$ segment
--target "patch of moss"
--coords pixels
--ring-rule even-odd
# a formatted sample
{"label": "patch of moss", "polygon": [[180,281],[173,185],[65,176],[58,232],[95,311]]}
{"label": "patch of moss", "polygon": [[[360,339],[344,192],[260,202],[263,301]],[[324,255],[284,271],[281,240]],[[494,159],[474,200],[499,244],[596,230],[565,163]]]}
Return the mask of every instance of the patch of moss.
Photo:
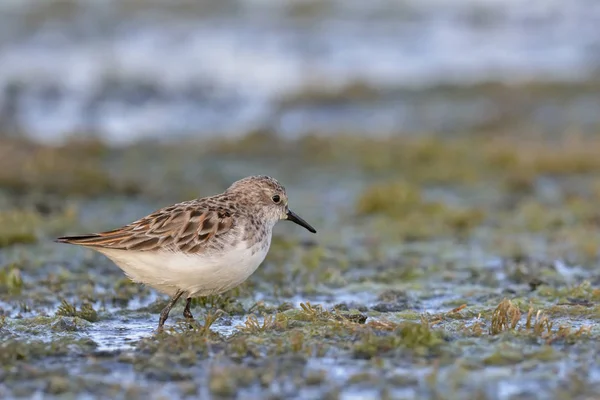
{"label": "patch of moss", "polygon": [[45,215],[39,211],[24,209],[16,209],[0,212],[0,248],[17,244],[28,244],[37,243],[39,234],[48,233],[52,233],[63,230],[65,226],[71,224],[75,218],[75,213],[73,209],[67,208],[61,212]]}
{"label": "patch of moss", "polygon": [[557,304],[545,310],[550,316],[555,317],[567,317],[574,320],[579,319],[587,319],[600,320],[600,305],[592,305],[594,306],[575,304]]}
{"label": "patch of moss", "polygon": [[0,212],[0,248],[10,246],[16,244],[28,244],[35,243],[37,240],[36,230],[41,220],[37,214],[20,211],[13,211],[11,212]]}
{"label": "patch of moss", "polygon": [[224,155],[233,154],[238,156],[242,155],[265,156],[269,156],[275,154],[279,150],[283,150],[284,142],[275,132],[268,130],[257,130],[249,132],[244,137],[233,139],[221,139],[212,143],[211,148],[215,153]]}
{"label": "patch of moss", "polygon": [[494,335],[505,331],[515,329],[521,318],[521,310],[508,299],[504,299],[493,312],[490,330],[490,334]]}
{"label": "patch of moss", "polygon": [[357,207],[357,212],[362,215],[375,214],[382,214],[399,218],[404,217],[415,210],[419,210],[425,207],[423,198],[421,192],[417,186],[402,182],[394,182],[392,183],[382,183],[373,185],[363,192],[358,200]]}
{"label": "patch of moss", "polygon": [[263,319],[262,324],[254,314],[251,314],[245,321],[243,326],[237,328],[242,332],[252,334],[257,334],[265,332],[270,330],[275,327],[276,320],[273,315],[263,315]]}
{"label": "patch of moss", "polygon": [[520,349],[516,346],[503,345],[493,353],[484,358],[482,362],[486,365],[501,366],[513,365],[525,362],[547,362],[554,361],[563,357],[560,353],[550,346],[545,346],[535,350],[525,349]]}
{"label": "patch of moss", "polygon": [[53,376],[48,380],[46,388],[45,387],[45,392],[52,395],[59,395],[63,394],[69,390],[70,386],[70,380],[66,377],[57,376]]}
{"label": "patch of moss", "polygon": [[103,161],[108,151],[105,146],[96,141],[76,140],[59,147],[47,146],[23,140],[2,139],[0,147],[0,188],[4,188],[16,193],[24,194],[30,191],[59,194],[90,195],[97,195],[103,193],[119,193],[132,194],[140,192],[140,186],[131,181],[123,181],[117,177],[111,176],[103,165]]}
{"label": "patch of moss", "polygon": [[357,102],[372,101],[380,97],[381,94],[379,90],[366,82],[360,81],[353,81],[342,87],[334,89],[330,89],[319,86],[310,86],[303,88],[300,92],[294,93],[281,100],[282,106],[286,107],[306,104],[326,106],[332,104],[342,104],[350,102]]}
{"label": "patch of moss", "polygon": [[502,349],[497,351],[483,359],[483,363],[486,365],[500,366],[504,366],[517,364],[525,360],[526,356],[523,352],[518,350],[512,349],[510,351],[506,349]]}
{"label": "patch of moss", "polygon": [[209,389],[212,394],[217,396],[221,396],[228,397],[236,395],[238,386],[237,381],[235,375],[231,373],[228,369],[223,370],[212,368],[209,378]]}
{"label": "patch of moss", "polygon": [[[135,297],[144,298],[150,294],[150,290],[147,286],[139,284],[135,282],[128,278],[124,277],[125,278],[118,279],[113,286],[113,290],[111,294],[111,300],[113,304],[118,304],[119,306],[126,307],[130,300],[131,300]],[[160,313],[160,310],[156,311]]]}
{"label": "patch of moss", "polygon": [[53,322],[51,327],[52,331],[57,332],[77,332],[82,331],[86,329],[90,326],[90,322],[81,318],[77,317],[58,317],[55,322]]}
{"label": "patch of moss", "polygon": [[572,286],[565,286],[554,288],[556,287],[544,286],[538,288],[538,295],[552,299],[558,300],[562,303],[576,305],[578,304],[585,305],[585,302],[592,303],[600,301],[600,289],[593,287],[589,281],[583,281],[582,283]]}
{"label": "patch of moss", "polygon": [[415,185],[405,182],[392,182],[375,184],[367,188],[360,194],[356,206],[357,215],[381,215],[398,222],[397,227],[398,231],[403,232],[403,237],[416,239],[452,233],[467,233],[472,229],[482,223],[484,216],[483,211],[476,209],[462,209],[449,207],[441,203],[428,201],[424,199],[419,188]]}
{"label": "patch of moss", "polygon": [[83,303],[80,308],[80,310],[76,309],[75,305],[71,304],[63,299],[56,313],[57,316],[77,317],[90,322],[94,322],[98,321],[98,314],[90,303]]}
{"label": "patch of moss", "polygon": [[9,366],[21,361],[30,361],[40,359],[51,356],[56,357],[64,356],[78,352],[84,353],[89,352],[96,348],[97,344],[90,339],[84,338],[58,337],[49,342],[33,340],[28,340],[24,341],[16,339],[11,339],[5,340],[0,343],[0,363],[4,366]]}
{"label": "patch of moss", "polygon": [[21,293],[23,286],[23,281],[21,271],[18,264],[14,263],[7,265],[0,268],[0,293],[7,293],[11,295],[15,295]]}
{"label": "patch of moss", "polygon": [[369,372],[360,372],[350,376],[347,381],[347,384],[353,385],[358,384],[363,384],[371,386],[372,385],[376,385],[379,380],[379,377]]}
{"label": "patch of moss", "polygon": [[223,311],[230,315],[242,315],[246,313],[243,305],[236,297],[236,293],[241,289],[235,288],[229,292],[219,295],[215,295],[193,298],[191,303],[193,307],[198,306],[208,309],[218,309]]}
{"label": "patch of moss", "polygon": [[[198,329],[194,328],[190,329],[188,323],[169,328],[164,332],[160,332],[154,336],[143,339],[136,345],[138,349],[149,354],[156,354],[154,353],[167,354],[171,362],[179,362],[179,356],[189,351],[199,355],[203,355],[207,353],[208,347],[212,340],[220,340],[219,335],[208,330]],[[137,361],[143,362],[142,359]]]}
{"label": "patch of moss", "polygon": [[376,334],[372,331],[368,331],[363,334],[360,340],[354,346],[354,356],[360,358],[370,358],[383,355],[389,352],[399,349],[409,349],[418,354],[425,354],[438,351],[444,343],[443,334],[439,331],[433,330],[427,323],[422,321],[421,323],[405,322],[399,324],[385,334]]}
{"label": "patch of moss", "polygon": [[398,312],[394,314],[395,317],[401,320],[417,321],[421,319],[421,315],[419,312],[412,310],[403,310],[405,311]]}

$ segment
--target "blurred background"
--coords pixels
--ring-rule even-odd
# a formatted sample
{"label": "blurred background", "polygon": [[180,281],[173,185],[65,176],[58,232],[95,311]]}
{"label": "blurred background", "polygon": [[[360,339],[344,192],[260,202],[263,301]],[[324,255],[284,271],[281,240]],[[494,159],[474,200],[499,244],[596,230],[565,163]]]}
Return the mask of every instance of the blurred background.
{"label": "blurred background", "polygon": [[[225,0],[0,0],[0,365],[0,398],[178,398],[477,399],[595,398],[600,390],[598,355],[600,308],[600,1],[594,0]],[[223,296],[193,301],[198,325],[181,321],[182,303],[172,311],[165,334],[152,331],[167,298],[147,287],[131,283],[113,263],[90,250],[52,243],[54,237],[114,229],[171,203],[219,193],[236,180],[255,173],[273,175],[287,187],[291,207],[319,231],[315,236],[292,224],[278,223],[269,256],[249,281]],[[218,307],[226,314],[211,325],[210,314]]]}
{"label": "blurred background", "polygon": [[21,132],[43,142],[54,142],[68,135],[94,135],[112,143],[126,143],[145,138],[173,139],[180,137],[241,136],[251,130],[269,128],[288,138],[316,131],[320,134],[343,132],[386,135],[426,131],[454,132],[506,124],[537,125],[551,132],[571,128],[590,130],[598,128],[600,41],[597,25],[600,15],[600,6],[596,0],[558,1],[433,0],[417,1],[292,0],[180,1],[8,0],[0,2],[0,126],[2,133]]}

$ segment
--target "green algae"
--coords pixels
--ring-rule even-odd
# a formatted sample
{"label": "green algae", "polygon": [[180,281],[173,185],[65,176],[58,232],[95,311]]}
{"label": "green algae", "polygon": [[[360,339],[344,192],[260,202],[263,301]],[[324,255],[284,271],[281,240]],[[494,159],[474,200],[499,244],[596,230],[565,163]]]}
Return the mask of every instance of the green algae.
{"label": "green algae", "polygon": [[231,315],[244,315],[245,311],[244,306],[237,300],[235,296],[240,290],[236,288],[227,293],[220,295],[214,295],[196,298],[192,299],[192,307],[198,306],[207,309],[219,309]]}
{"label": "green algae", "polygon": [[23,280],[21,270],[18,264],[14,263],[4,266],[0,270],[0,293],[4,292],[10,295],[16,295],[21,293],[23,286]]}
{"label": "green algae", "polygon": [[0,211],[0,248],[12,246],[18,244],[33,244],[38,241],[40,235],[48,234],[52,234],[63,229],[73,223],[75,218],[75,213],[73,209],[67,208],[59,212],[55,212],[48,214],[36,210],[15,208],[7,211]]}
{"label": "green algae", "polygon": [[0,212],[0,248],[10,246],[16,244],[29,244],[37,242],[37,237],[35,229],[36,224],[38,221],[34,215],[28,213],[12,212]]}
{"label": "green algae", "polygon": [[[524,391],[528,387],[512,377],[516,371],[543,395],[551,392],[549,376],[566,396],[596,393],[596,360],[599,312],[597,280],[594,273],[598,260],[597,166],[595,160],[577,161],[576,157],[591,158],[597,139],[559,138],[555,143],[506,136],[484,140],[468,136],[376,139],[310,137],[288,141],[267,132],[256,132],[251,136],[206,145],[148,145],[117,151],[107,148],[88,149],[93,167],[104,171],[103,160],[114,157],[116,167],[132,163],[128,177],[153,179],[138,151],[150,152],[157,164],[180,158],[184,169],[247,170],[272,162],[269,168],[287,185],[293,207],[313,214],[322,226],[315,243],[295,231],[277,230],[267,259],[247,283],[226,294],[193,300],[195,322],[181,319],[182,303],[175,306],[163,332],[155,332],[158,315],[168,298],[130,281],[106,259],[84,250],[49,243],[55,230],[79,231],[82,216],[89,227],[120,225],[164,204],[160,189],[150,189],[157,202],[131,197],[121,188],[107,188],[100,178],[98,191],[77,189],[71,181],[61,188],[72,208],[42,211],[23,205],[21,220],[29,222],[35,242],[6,245],[0,252],[0,340],[8,346],[0,348],[2,364],[8,366],[0,377],[12,394],[53,393],[68,397],[125,394],[148,398],[156,387],[169,381],[170,396],[290,397],[303,392],[322,398],[353,394],[374,384],[393,399],[395,388],[420,398],[475,398],[488,390],[480,382],[488,381]],[[223,189],[232,179],[226,171],[202,176],[202,190]],[[326,173],[290,171],[278,165],[278,158],[301,165],[314,163]],[[198,184],[197,173],[167,182],[178,194]],[[65,378],[67,369],[84,373],[85,379]],[[343,206],[327,207],[329,198],[343,198]],[[275,156],[264,147],[267,142],[281,152]],[[223,159],[237,167],[221,168]],[[205,153],[218,147],[217,158]],[[557,378],[556,367],[568,372]],[[124,380],[105,378],[110,372]],[[86,197],[94,193],[102,196],[93,200]]]}
{"label": "green algae", "polygon": [[49,332],[84,332],[91,327],[91,323],[88,321],[78,317],[57,316],[51,317],[42,315],[29,318],[11,319],[9,324],[7,319],[6,327],[11,333],[31,335],[36,337],[44,335]]}
{"label": "green algae", "polygon": [[382,213],[386,215],[398,217],[404,217],[414,210],[419,210],[423,208],[427,211],[431,211],[437,206],[434,204],[425,204],[421,192],[418,187],[402,182],[388,184],[379,184],[368,188],[358,200],[357,211],[360,214]]}
{"label": "green algae", "polygon": [[41,193],[62,195],[66,194],[75,195],[97,195],[103,193],[117,193],[134,194],[140,191],[139,186],[130,181],[123,181],[109,173],[103,165],[104,158],[108,155],[107,147],[95,140],[76,140],[57,147],[45,146],[19,139],[13,141],[2,139],[2,146],[0,170],[0,187],[18,194],[23,194],[29,191]]}
{"label": "green algae", "polygon": [[54,322],[51,327],[52,331],[57,332],[75,332],[84,331],[90,327],[89,320],[76,317],[61,317]]}
{"label": "green algae", "polygon": [[392,218],[403,223],[398,224],[398,229],[405,238],[414,240],[427,238],[446,233],[466,233],[481,224],[484,218],[483,211],[476,209],[469,209],[451,208],[441,203],[425,200],[418,186],[403,182],[392,182],[375,184],[365,189],[360,195],[357,202],[356,210],[359,215],[381,215],[387,219]]}
{"label": "green algae", "polygon": [[96,343],[87,338],[77,339],[66,337],[56,339],[51,342],[35,341],[20,341],[16,339],[8,339],[0,343],[0,363],[6,367],[14,364],[18,362],[30,361],[42,359],[45,357],[55,357],[66,356],[75,352],[88,352],[96,347]]}
{"label": "green algae", "polygon": [[56,312],[56,316],[76,317],[90,322],[94,322],[98,321],[98,314],[90,303],[82,303],[79,310],[72,304],[63,299]]}
{"label": "green algae", "polygon": [[377,356],[381,356],[399,349],[409,349],[418,354],[424,354],[439,353],[444,342],[443,335],[441,331],[432,330],[426,322],[417,323],[411,322],[403,322],[394,327],[392,330],[383,330],[388,332],[384,335],[377,335],[370,331],[365,332],[360,339],[354,346],[354,356],[358,358],[371,358]]}

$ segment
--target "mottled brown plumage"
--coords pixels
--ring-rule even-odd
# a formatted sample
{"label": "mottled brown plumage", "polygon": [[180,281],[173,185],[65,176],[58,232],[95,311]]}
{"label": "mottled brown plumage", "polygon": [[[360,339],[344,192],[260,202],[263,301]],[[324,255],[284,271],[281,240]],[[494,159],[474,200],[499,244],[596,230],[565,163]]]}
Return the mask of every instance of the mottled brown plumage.
{"label": "mottled brown plumage", "polygon": [[235,227],[245,221],[260,230],[265,211],[261,204],[263,193],[252,191],[263,187],[268,188],[270,193],[278,193],[282,198],[281,205],[287,205],[286,189],[272,178],[264,176],[246,178],[236,182],[222,194],[183,202],[160,209],[147,216],[115,230],[92,234],[57,238],[58,242],[101,248],[144,251],[170,251],[188,253],[200,253],[210,250],[220,250],[229,245],[234,245],[238,239],[253,244],[262,239],[255,231],[246,230],[242,238],[236,235]]}
{"label": "mottled brown plumage", "polygon": [[[91,248],[104,254],[116,263],[134,281],[144,283],[174,297],[161,316],[159,327],[164,323],[171,307],[181,295],[186,294],[187,298],[220,293],[238,285],[254,272],[268,251],[271,242],[272,230],[276,222],[282,219],[288,219],[315,233],[314,229],[289,209],[285,188],[274,179],[264,176],[255,176],[236,181],[223,194],[187,201],[160,209],[147,216],[115,230],[93,234],[61,237],[57,242],[79,245]],[[191,316],[188,301],[184,314]]]}
{"label": "mottled brown plumage", "polygon": [[[164,250],[173,251],[180,251],[186,253],[200,253],[210,247],[215,246],[221,236],[229,232],[233,228],[235,212],[199,199],[185,202],[158,210],[151,214],[121,228],[101,233],[79,236],[74,236],[57,239],[62,242],[92,247],[108,248],[121,250],[154,251]],[[222,248],[225,242],[216,247]]]}

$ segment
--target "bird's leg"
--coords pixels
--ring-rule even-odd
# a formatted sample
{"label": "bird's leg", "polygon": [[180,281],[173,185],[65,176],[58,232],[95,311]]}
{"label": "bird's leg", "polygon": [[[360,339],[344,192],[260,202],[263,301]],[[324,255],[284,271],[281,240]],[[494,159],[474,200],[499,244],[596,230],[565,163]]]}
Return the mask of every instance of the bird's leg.
{"label": "bird's leg", "polygon": [[195,320],[192,314],[190,309],[192,297],[188,297],[186,301],[186,303],[183,314],[184,316],[188,321],[189,325],[189,329],[194,329],[194,324],[191,323]]}
{"label": "bird's leg", "polygon": [[180,290],[179,289],[171,299],[167,305],[162,311],[160,315],[159,323],[158,328],[159,331],[162,330],[164,324],[168,317],[169,313],[172,308],[183,294],[184,292]]}
{"label": "bird's leg", "polygon": [[186,319],[192,319],[194,318],[192,314],[190,309],[192,297],[187,297],[185,308],[183,314]]}

